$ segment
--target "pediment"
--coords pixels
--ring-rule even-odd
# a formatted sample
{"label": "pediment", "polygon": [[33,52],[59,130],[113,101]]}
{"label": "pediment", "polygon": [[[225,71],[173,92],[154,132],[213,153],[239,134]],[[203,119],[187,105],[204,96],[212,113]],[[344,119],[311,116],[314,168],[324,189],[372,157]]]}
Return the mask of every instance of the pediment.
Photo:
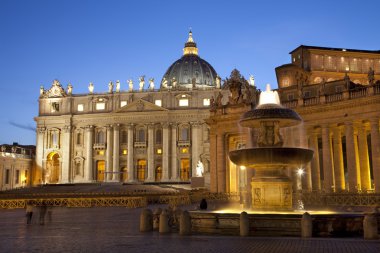
{"label": "pediment", "polygon": [[142,99],[139,99],[129,104],[124,106],[116,111],[116,113],[133,112],[143,112],[162,111],[168,111],[168,110],[160,106],[158,106],[152,103]]}

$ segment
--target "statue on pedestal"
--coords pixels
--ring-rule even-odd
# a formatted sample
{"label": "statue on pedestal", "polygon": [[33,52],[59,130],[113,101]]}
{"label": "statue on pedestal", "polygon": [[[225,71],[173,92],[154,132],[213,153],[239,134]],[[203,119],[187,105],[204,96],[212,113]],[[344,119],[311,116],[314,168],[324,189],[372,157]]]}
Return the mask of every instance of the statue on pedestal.
{"label": "statue on pedestal", "polygon": [[154,78],[150,78],[149,81],[149,88],[150,90],[154,90]]}
{"label": "statue on pedestal", "polygon": [[131,79],[127,81],[129,86],[129,90],[130,92],[133,91],[133,80]]}
{"label": "statue on pedestal", "polygon": [[220,88],[221,86],[221,79],[217,74],[215,82],[216,84],[216,88]]}
{"label": "statue on pedestal", "polygon": [[108,93],[112,93],[113,91],[113,83],[111,80],[108,85]]}
{"label": "statue on pedestal", "polygon": [[249,81],[249,82],[251,86],[255,86],[255,80],[252,74],[250,74]]}
{"label": "statue on pedestal", "polygon": [[67,94],[70,95],[72,94],[73,85],[72,87],[71,83],[69,83],[67,87]]}
{"label": "statue on pedestal", "polygon": [[168,82],[166,78],[164,77],[161,84],[162,86],[162,88],[168,88]]}
{"label": "statue on pedestal", "polygon": [[90,95],[91,94],[93,94],[94,88],[94,86],[92,82],[91,81],[88,87]]}
{"label": "statue on pedestal", "polygon": [[116,92],[120,92],[120,82],[118,79],[116,82]]}
{"label": "statue on pedestal", "polygon": [[204,172],[204,167],[203,163],[199,160],[197,164],[196,171],[196,177],[202,177]]}
{"label": "statue on pedestal", "polygon": [[144,86],[145,82],[145,75],[141,76],[139,78],[139,91],[143,91]]}
{"label": "statue on pedestal", "polygon": [[40,87],[40,96],[43,96],[44,94],[44,88],[42,84]]}

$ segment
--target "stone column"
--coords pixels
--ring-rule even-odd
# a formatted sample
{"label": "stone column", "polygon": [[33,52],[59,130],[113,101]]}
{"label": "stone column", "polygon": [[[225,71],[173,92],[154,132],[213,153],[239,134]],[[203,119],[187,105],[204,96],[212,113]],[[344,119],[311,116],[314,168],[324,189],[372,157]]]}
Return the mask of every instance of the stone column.
{"label": "stone column", "polygon": [[165,182],[169,181],[169,124],[167,123],[163,123],[162,128],[163,126],[163,143],[162,162],[162,169],[163,173],[161,182],[162,181]]}
{"label": "stone column", "polygon": [[209,135],[210,141],[210,166],[209,171],[210,169],[210,191],[213,192],[218,192],[217,173],[217,167],[216,163],[217,161],[217,157],[216,153],[217,149],[216,142],[217,144],[215,132],[214,133],[210,131],[210,137]]}
{"label": "stone column", "polygon": [[106,156],[106,172],[107,172],[104,178],[106,182],[107,181],[111,181],[112,179],[112,173],[113,169],[112,158],[113,149],[112,142],[112,127],[113,126],[110,125],[106,126],[107,131]]}
{"label": "stone column", "polygon": [[85,160],[85,164],[84,179],[89,182],[91,182],[94,180],[93,171],[93,126],[90,125],[85,127],[85,136],[86,152],[85,150],[86,155]]}
{"label": "stone column", "polygon": [[32,172],[29,173],[29,177],[34,177],[32,178],[28,178],[27,180],[31,182],[35,185],[36,184],[41,184],[43,180],[42,177],[43,166],[44,148],[45,146],[44,139],[46,128],[44,127],[37,127],[37,131],[36,150],[36,170],[34,174],[32,176]]}
{"label": "stone column", "polygon": [[71,140],[72,136],[71,131],[71,126],[67,125],[69,126],[64,126],[63,130],[62,147],[62,166],[61,177],[60,183],[69,183],[70,179],[70,171],[71,151]]}
{"label": "stone column", "polygon": [[199,136],[200,130],[200,124],[199,122],[195,122],[191,124],[192,128],[192,141],[191,145],[192,149],[192,171],[191,175],[192,177],[196,177],[196,170],[197,164],[200,159],[200,140]]}
{"label": "stone column", "polygon": [[331,151],[330,135],[329,130],[329,126],[327,125],[322,125],[322,146],[323,160],[324,180],[324,190],[327,192],[332,192],[334,184],[334,177],[332,160]]}
{"label": "stone column", "polygon": [[369,164],[369,156],[368,149],[367,136],[366,125],[365,127],[364,125],[359,128],[358,139],[359,144],[360,170],[361,186],[361,190],[365,192],[371,189],[370,167]]}
{"label": "stone column", "polygon": [[360,182],[358,171],[357,166],[356,168],[357,161],[356,163],[357,156],[356,158],[355,145],[354,134],[353,123],[351,122],[347,122],[345,123],[346,146],[346,152],[348,176],[348,190],[351,192],[355,192],[359,190],[358,186]]}
{"label": "stone column", "polygon": [[380,193],[380,146],[379,125],[379,119],[377,118],[372,118],[371,120],[370,118],[371,130],[371,142],[372,160],[373,176],[374,180],[375,190],[376,193]]}
{"label": "stone column", "polygon": [[321,190],[320,173],[319,151],[318,142],[318,135],[316,131],[313,131],[310,137],[310,141],[311,147],[314,151],[314,156],[311,162],[311,166],[312,186],[312,190],[315,191],[319,191]]}
{"label": "stone column", "polygon": [[148,176],[146,180],[146,181],[150,182],[155,181],[155,177],[154,158],[154,124],[148,124],[148,143],[147,154],[148,160],[147,164]]}
{"label": "stone column", "polygon": [[222,192],[220,193],[226,192],[226,172],[225,165],[226,161],[225,152],[224,133],[218,133],[217,138],[217,176],[218,192]]}
{"label": "stone column", "polygon": [[119,175],[120,169],[119,161],[120,151],[120,144],[119,146],[120,140],[120,124],[116,124],[114,125],[113,146],[113,174],[112,181],[118,182],[120,179],[120,173]]}
{"label": "stone column", "polygon": [[338,192],[339,191],[345,190],[344,165],[343,162],[342,141],[341,138],[341,132],[339,127],[335,127],[333,130],[333,134],[334,138],[333,139],[334,159],[334,167],[335,187]]}
{"label": "stone column", "polygon": [[127,160],[128,178],[128,182],[134,182],[136,179],[135,175],[134,158],[134,150],[133,146],[134,140],[134,126],[135,125],[131,124],[129,125],[128,126],[128,153],[127,157],[128,161]]}
{"label": "stone column", "polygon": [[174,181],[178,181],[179,179],[178,170],[177,151],[177,124],[173,123],[171,125],[172,132],[171,145],[171,169],[172,167],[171,180]]}

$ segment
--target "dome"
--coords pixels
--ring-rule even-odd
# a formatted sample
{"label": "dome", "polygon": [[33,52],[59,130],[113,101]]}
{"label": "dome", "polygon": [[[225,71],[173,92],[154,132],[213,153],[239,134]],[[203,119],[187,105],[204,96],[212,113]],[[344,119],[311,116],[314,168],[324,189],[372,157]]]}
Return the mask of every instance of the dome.
{"label": "dome", "polygon": [[213,67],[206,61],[198,56],[198,49],[192,37],[192,33],[190,30],[188,39],[185,44],[183,56],[172,64],[168,69],[164,75],[161,81],[161,89],[186,88],[191,88],[195,87],[199,88],[203,88],[220,86],[220,78],[217,74]]}

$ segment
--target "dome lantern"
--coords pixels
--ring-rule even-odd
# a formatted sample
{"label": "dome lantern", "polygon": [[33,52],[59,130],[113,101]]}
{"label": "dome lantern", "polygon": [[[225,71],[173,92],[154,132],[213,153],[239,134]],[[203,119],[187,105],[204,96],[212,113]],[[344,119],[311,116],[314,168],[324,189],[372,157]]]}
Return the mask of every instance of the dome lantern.
{"label": "dome lantern", "polygon": [[189,34],[189,36],[187,41],[183,50],[183,55],[198,55],[198,49],[195,42],[194,41],[192,36],[192,32],[190,29]]}

